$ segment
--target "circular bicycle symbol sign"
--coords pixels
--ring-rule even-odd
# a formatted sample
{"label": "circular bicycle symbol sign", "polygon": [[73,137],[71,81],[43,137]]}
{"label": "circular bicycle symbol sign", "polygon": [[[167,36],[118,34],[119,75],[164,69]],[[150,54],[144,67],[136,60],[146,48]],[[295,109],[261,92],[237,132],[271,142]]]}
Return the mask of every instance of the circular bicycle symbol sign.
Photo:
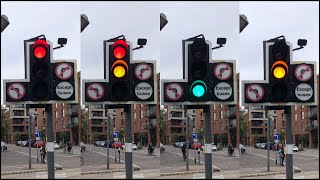
{"label": "circular bicycle symbol sign", "polygon": [[230,78],[232,74],[232,69],[230,65],[226,63],[220,63],[216,65],[214,69],[214,74],[217,79],[222,80],[226,80]]}
{"label": "circular bicycle symbol sign", "polygon": [[309,65],[305,64],[300,64],[302,65],[298,65],[296,68],[294,74],[295,72],[295,76],[298,80],[303,81],[307,81],[311,79],[312,75],[313,74],[312,69]]}
{"label": "circular bicycle symbol sign", "polygon": [[13,83],[8,86],[7,93],[10,98],[14,100],[19,100],[23,98],[25,96],[26,92],[24,85],[23,85],[20,83]]}
{"label": "circular bicycle symbol sign", "polygon": [[171,83],[169,84],[168,84],[165,90],[165,94],[167,98],[173,101],[177,101],[178,100],[182,97],[184,92],[182,86],[180,84],[176,83]]}
{"label": "circular bicycle symbol sign", "polygon": [[140,80],[148,80],[152,75],[152,69],[150,65],[149,64],[141,63],[143,64],[138,64],[135,68],[134,72],[136,77]]}
{"label": "circular bicycle symbol sign", "polygon": [[88,97],[92,100],[98,100],[102,98],[104,94],[104,87],[99,83],[93,83],[89,85],[88,86],[86,92]]}
{"label": "circular bicycle symbol sign", "polygon": [[246,89],[246,97],[250,100],[254,102],[260,101],[264,96],[264,90],[262,86],[258,84],[250,84]]}
{"label": "circular bicycle symbol sign", "polygon": [[66,80],[70,78],[73,74],[73,69],[71,65],[72,64],[66,63],[61,63],[57,65],[55,71],[56,76],[60,79],[62,80]]}

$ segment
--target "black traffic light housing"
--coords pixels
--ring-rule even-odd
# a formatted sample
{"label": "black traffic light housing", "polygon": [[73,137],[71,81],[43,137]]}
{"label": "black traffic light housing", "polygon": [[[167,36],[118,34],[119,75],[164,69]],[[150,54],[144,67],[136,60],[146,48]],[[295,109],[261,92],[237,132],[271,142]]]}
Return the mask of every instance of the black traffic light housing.
{"label": "black traffic light housing", "polygon": [[46,39],[38,39],[32,44],[28,45],[30,62],[30,100],[33,101],[47,101],[51,99],[52,97],[51,89],[52,73],[51,59],[52,57],[52,48],[46,41]]}

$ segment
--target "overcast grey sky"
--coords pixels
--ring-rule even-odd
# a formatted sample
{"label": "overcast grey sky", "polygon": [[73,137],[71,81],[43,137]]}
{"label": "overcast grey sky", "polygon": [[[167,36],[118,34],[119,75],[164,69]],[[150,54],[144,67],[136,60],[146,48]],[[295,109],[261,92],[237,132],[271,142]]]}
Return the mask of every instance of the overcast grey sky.
{"label": "overcast grey sky", "polygon": [[203,34],[207,40],[211,41],[213,47],[217,46],[216,41],[218,37],[223,37],[227,38],[226,44],[223,48],[217,49],[212,51],[212,60],[238,60],[239,56],[239,2],[160,2],[160,11],[166,15],[169,23],[164,27],[160,33],[161,40],[160,53],[161,58],[160,65],[161,79],[182,79],[183,74],[182,53],[182,40],[201,34]]}
{"label": "overcast grey sky", "polygon": [[77,69],[80,70],[80,12],[80,2],[5,2],[1,1],[1,14],[5,14],[8,18],[10,23],[8,27],[1,33],[1,105],[3,102],[3,79],[25,79],[24,64],[24,45],[23,41],[39,35],[44,34],[49,41],[53,42],[54,47],[58,46],[57,41],[59,37],[64,37],[68,39],[66,46],[60,49],[54,50],[53,60],[58,60],[73,59],[77,60]]}
{"label": "overcast grey sky", "polygon": [[82,66],[81,70],[83,79],[103,79],[104,73],[103,44],[103,40],[107,40],[121,35],[125,35],[126,39],[131,42],[133,47],[138,47],[137,42],[138,38],[147,38],[147,45],[141,49],[133,51],[132,61],[137,60],[157,60],[157,72],[159,72],[159,62],[160,54],[159,39],[160,41],[159,26],[160,22],[159,17],[159,2],[81,2],[81,14],[85,14],[88,18],[90,23],[87,27],[81,34],[81,54]]}

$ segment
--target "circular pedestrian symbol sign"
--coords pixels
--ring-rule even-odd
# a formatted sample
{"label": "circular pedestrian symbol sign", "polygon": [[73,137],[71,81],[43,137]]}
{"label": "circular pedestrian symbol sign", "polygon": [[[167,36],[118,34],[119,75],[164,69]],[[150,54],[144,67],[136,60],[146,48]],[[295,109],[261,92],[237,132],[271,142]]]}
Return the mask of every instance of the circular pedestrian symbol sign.
{"label": "circular pedestrian symbol sign", "polygon": [[148,80],[152,75],[152,69],[150,65],[149,64],[141,63],[143,64],[138,64],[135,68],[134,72],[136,77],[140,80]]}
{"label": "circular pedestrian symbol sign", "polygon": [[232,94],[232,89],[231,85],[225,82],[221,82],[219,83],[215,86],[214,91],[216,97],[221,100],[225,100],[229,98]]}
{"label": "circular pedestrian symbol sign", "polygon": [[151,97],[153,93],[153,89],[151,85],[150,84],[145,82],[140,82],[142,83],[137,84],[135,88],[135,94],[139,99],[144,100],[145,100]]}
{"label": "circular pedestrian symbol sign", "polygon": [[93,83],[89,85],[88,86],[86,92],[88,97],[92,100],[98,100],[102,98],[104,94],[104,87],[99,83]]}
{"label": "circular pedestrian symbol sign", "polygon": [[214,74],[217,79],[222,80],[226,80],[230,78],[232,74],[232,69],[230,65],[226,63],[220,63],[216,65],[214,69]]}
{"label": "circular pedestrian symbol sign", "polygon": [[251,101],[256,102],[261,100],[264,96],[264,90],[262,86],[258,84],[250,84],[246,89],[246,97]]}
{"label": "circular pedestrian symbol sign", "polygon": [[305,64],[300,64],[302,65],[297,66],[294,73],[295,73],[295,77],[300,81],[306,81],[310,80],[311,76],[312,78],[313,71],[312,73],[312,69],[309,65]]}
{"label": "circular pedestrian symbol sign", "polygon": [[66,81],[62,81],[64,82],[60,82],[56,87],[56,92],[57,96],[61,98],[62,99],[66,99],[70,98],[73,94],[74,90],[73,85]]}
{"label": "circular pedestrian symbol sign", "polygon": [[177,100],[181,99],[181,96],[182,98],[184,92],[182,86],[180,84],[176,83],[171,83],[169,84],[168,84],[165,90],[165,94],[167,98],[173,101],[177,101]]}
{"label": "circular pedestrian symbol sign", "polygon": [[13,83],[8,86],[7,93],[10,98],[14,100],[19,100],[23,98],[25,96],[26,92],[24,85],[23,85],[20,83]]}
{"label": "circular pedestrian symbol sign", "polygon": [[311,86],[309,84],[303,83],[297,86],[295,90],[295,94],[298,99],[302,101],[306,101],[310,99],[311,98],[313,94],[313,90]]}
{"label": "circular pedestrian symbol sign", "polygon": [[73,74],[73,69],[71,65],[72,64],[66,63],[61,63],[57,65],[55,71],[56,76],[60,79],[62,80],[66,80],[70,78]]}

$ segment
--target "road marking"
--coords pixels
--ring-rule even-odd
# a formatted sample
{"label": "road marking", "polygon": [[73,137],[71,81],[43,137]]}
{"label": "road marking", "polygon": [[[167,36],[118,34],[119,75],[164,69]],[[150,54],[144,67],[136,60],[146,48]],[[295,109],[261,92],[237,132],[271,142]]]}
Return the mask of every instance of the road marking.
{"label": "road marking", "polygon": [[[284,174],[280,175],[275,175],[274,174],[273,179],[286,179],[286,175],[282,175]],[[295,176],[294,174],[293,179],[305,179],[303,175]]]}
{"label": "road marking", "polygon": [[[48,172],[39,172],[37,173],[36,174],[36,178],[35,176],[36,180],[38,178],[42,178],[47,179],[48,177]],[[55,173],[55,178],[63,178],[67,177],[66,173]]]}
{"label": "road marking", "polygon": [[[212,176],[212,179],[226,179],[223,177],[225,176],[221,174],[219,175]],[[205,175],[199,175],[201,176],[197,175],[193,175],[193,179],[205,179]]]}
{"label": "road marking", "polygon": [[[28,156],[30,155],[22,152],[20,152],[13,150],[15,152],[23,154]],[[57,166],[58,166],[62,167],[63,166],[56,163],[53,163]],[[35,156],[31,155],[31,157],[38,158]],[[45,161],[46,162],[47,162],[46,158]]]}
{"label": "road marking", "polygon": [[[116,172],[113,174],[113,178],[116,179],[126,179],[126,172]],[[144,175],[141,173],[133,173],[133,178],[136,179],[144,179]]]}

